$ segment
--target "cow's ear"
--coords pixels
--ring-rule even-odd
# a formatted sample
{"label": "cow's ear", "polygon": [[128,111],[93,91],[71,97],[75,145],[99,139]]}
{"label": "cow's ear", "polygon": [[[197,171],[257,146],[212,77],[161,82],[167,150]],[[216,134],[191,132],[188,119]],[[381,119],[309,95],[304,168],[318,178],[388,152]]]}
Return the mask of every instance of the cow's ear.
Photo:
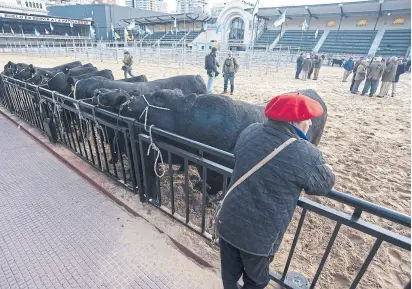
{"label": "cow's ear", "polygon": [[190,94],[185,96],[183,107],[184,107],[184,110],[190,109],[194,104],[195,103],[197,98],[197,94],[193,93]]}
{"label": "cow's ear", "polygon": [[35,68],[31,67],[33,68],[30,68],[30,72],[32,75],[36,73],[36,72]]}
{"label": "cow's ear", "polygon": [[31,63],[28,67],[29,70],[30,68],[30,70],[34,68],[34,67]]}

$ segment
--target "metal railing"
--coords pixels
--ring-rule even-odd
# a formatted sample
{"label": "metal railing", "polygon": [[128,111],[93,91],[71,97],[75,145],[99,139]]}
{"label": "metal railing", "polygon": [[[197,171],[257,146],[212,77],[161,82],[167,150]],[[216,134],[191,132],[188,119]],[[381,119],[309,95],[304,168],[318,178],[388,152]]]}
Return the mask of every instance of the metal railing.
{"label": "metal railing", "polygon": [[[119,112],[104,110],[94,106],[87,100],[79,101],[49,90],[2,75],[0,86],[0,104],[49,136],[50,140],[63,144],[84,160],[139,195],[142,202],[147,202],[160,209],[203,237],[210,239],[211,221],[215,215],[218,201],[222,199],[227,190],[235,159],[232,154],[154,127],[149,129],[135,119],[121,116]],[[404,236],[383,227],[387,221],[409,228],[411,227],[411,217],[337,191],[332,191],[325,197],[353,207],[352,214],[342,212],[304,197],[299,198],[298,205],[301,209],[299,220],[283,271],[281,273],[271,272],[272,280],[285,288],[302,288],[287,276],[308,212],[315,213],[335,222],[334,228],[309,288],[315,288],[340,231],[345,226],[375,238],[373,245],[351,284],[350,289],[356,288],[379,249],[384,242],[405,250],[411,251],[411,240],[409,236]],[[209,174],[219,177],[222,183],[220,192],[215,196],[208,195],[207,181]],[[362,218],[363,212],[376,216],[372,222]],[[155,150],[150,150],[154,143],[164,158],[159,158]],[[338,248],[342,250],[351,248]]]}

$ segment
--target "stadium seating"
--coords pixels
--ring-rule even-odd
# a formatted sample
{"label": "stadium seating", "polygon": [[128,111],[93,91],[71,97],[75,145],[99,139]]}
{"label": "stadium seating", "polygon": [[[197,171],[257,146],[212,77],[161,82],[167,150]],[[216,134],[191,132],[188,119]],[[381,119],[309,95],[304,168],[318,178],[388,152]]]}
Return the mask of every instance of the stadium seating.
{"label": "stadium seating", "polygon": [[377,51],[375,55],[392,56],[405,56],[406,53],[411,43],[411,30],[408,30],[386,30],[381,41]]}
{"label": "stadium seating", "polygon": [[370,48],[376,35],[376,31],[370,30],[334,30],[330,31],[318,52],[340,53],[345,54],[368,54]]}
{"label": "stadium seating", "polygon": [[272,44],[273,42],[277,37],[280,31],[281,30],[265,30],[259,37],[255,42],[255,45],[260,46],[268,46]]}
{"label": "stadium seating", "polygon": [[193,41],[200,33],[200,31],[191,31],[186,37],[186,43],[189,43]]}
{"label": "stadium seating", "polygon": [[176,33],[170,33],[170,32],[166,34],[166,36],[162,39],[162,43],[164,41],[172,42],[176,42],[183,38],[185,36],[186,32],[182,32],[180,31]]}
{"label": "stadium seating", "polygon": [[145,41],[156,41],[163,37],[165,34],[165,32],[155,32],[151,35],[148,35],[145,37]]}
{"label": "stadium seating", "polygon": [[277,44],[278,47],[280,44],[284,47],[289,46],[295,48],[300,48],[301,51],[312,51],[323,34],[323,30],[319,30],[317,38],[315,36],[316,30],[310,30],[306,31],[298,30],[286,30],[282,38]]}

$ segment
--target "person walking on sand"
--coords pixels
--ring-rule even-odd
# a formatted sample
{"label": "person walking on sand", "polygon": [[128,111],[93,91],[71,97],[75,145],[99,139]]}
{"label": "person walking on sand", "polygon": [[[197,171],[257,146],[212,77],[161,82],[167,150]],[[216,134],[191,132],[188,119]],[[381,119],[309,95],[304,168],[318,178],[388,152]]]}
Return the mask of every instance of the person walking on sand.
{"label": "person walking on sand", "polygon": [[398,62],[398,64],[396,72],[395,79],[392,84],[392,96],[393,98],[396,94],[396,88],[398,81],[399,83],[400,75],[404,73],[405,73],[406,69],[406,61],[402,60],[404,59],[399,59]]}
{"label": "person walking on sand", "polygon": [[319,73],[322,63],[322,59],[317,55],[315,55],[314,58],[313,62],[314,72],[314,76],[313,80],[317,80],[318,78]]}
{"label": "person walking on sand", "polygon": [[382,76],[384,69],[384,67],[381,60],[381,56],[374,59],[374,61],[366,68],[367,72],[365,84],[361,95],[364,95],[370,90],[369,96],[371,97],[376,93],[379,83],[379,81]]}
{"label": "person walking on sand", "polygon": [[366,74],[366,68],[368,65],[368,59],[365,59],[358,65],[355,78],[354,80],[354,84],[351,91],[352,94],[358,94],[358,90],[361,83],[365,80]]}
{"label": "person walking on sand", "polygon": [[124,78],[128,78],[128,74],[129,75],[132,77],[134,77],[134,75],[132,73],[133,58],[128,51],[124,51],[124,57],[123,61],[122,61],[124,65],[122,68],[124,71]]}
{"label": "person walking on sand", "polygon": [[295,76],[295,79],[299,79],[300,74],[302,70],[302,65],[304,60],[303,55],[303,53],[301,53],[299,57],[298,57],[296,62],[297,64]]}
{"label": "person walking on sand", "polygon": [[212,88],[214,80],[219,74],[218,69],[219,65],[217,61],[216,60],[217,52],[217,48],[213,47],[210,54],[206,55],[205,60],[205,68],[207,72],[208,77],[207,90],[208,94],[212,94]]}
{"label": "person walking on sand", "polygon": [[311,61],[309,53],[308,55],[307,53],[306,57],[303,62],[302,67],[302,71],[303,75],[302,76],[302,80],[306,81],[308,73],[309,72],[312,65],[312,61]]}
{"label": "person walking on sand", "polygon": [[224,90],[221,94],[227,94],[228,82],[229,80],[230,82],[230,94],[233,95],[234,89],[234,82],[235,74],[237,73],[239,66],[231,51],[229,51],[228,56],[225,61],[223,65],[222,72],[224,79]]}
{"label": "person walking on sand", "polygon": [[224,289],[238,289],[237,283],[243,274],[244,289],[261,289],[266,288],[270,281],[269,266],[280,246],[284,235],[293,216],[299,198],[303,189],[309,195],[325,195],[329,193],[335,182],[335,177],[330,168],[326,165],[321,152],[309,142],[306,135],[311,125],[311,119],[321,116],[323,112],[322,105],[308,97],[298,93],[291,93],[274,97],[266,106],[264,113],[267,118],[266,123],[254,123],[241,132],[234,149],[235,163],[229,188],[218,214],[216,223],[219,236],[221,264],[221,273]]}
{"label": "person walking on sand", "polygon": [[378,93],[377,97],[382,98],[388,93],[391,85],[395,79],[397,68],[397,57],[393,56],[392,56],[389,63],[385,68],[382,77],[382,82],[379,94]]}
{"label": "person walking on sand", "polygon": [[354,63],[353,58],[351,55],[348,60],[345,62],[344,67],[344,71],[343,78],[342,82],[346,82],[347,80],[347,79],[352,72],[354,68]]}

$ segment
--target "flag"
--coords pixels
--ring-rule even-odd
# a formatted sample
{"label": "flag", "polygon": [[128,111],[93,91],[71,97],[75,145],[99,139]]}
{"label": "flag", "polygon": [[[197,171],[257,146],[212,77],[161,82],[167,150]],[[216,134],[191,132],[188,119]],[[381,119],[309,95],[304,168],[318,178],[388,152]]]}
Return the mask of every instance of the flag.
{"label": "flag", "polygon": [[46,28],[45,30],[45,34],[48,35],[50,34],[48,30]]}
{"label": "flag", "polygon": [[80,40],[80,35],[78,31],[78,37]]}
{"label": "flag", "polygon": [[54,31],[54,28],[51,22],[50,23],[50,30],[53,31]]}
{"label": "flag", "polygon": [[131,39],[127,30],[125,26],[124,30],[124,34],[125,40],[127,40],[131,41]]}
{"label": "flag", "polygon": [[65,37],[68,37],[69,36],[67,32],[65,33]]}
{"label": "flag", "polygon": [[180,32],[181,31],[177,28],[179,27],[176,27],[176,34]]}
{"label": "flag", "polygon": [[127,30],[133,30],[135,27],[135,22],[133,21],[127,26]]}
{"label": "flag", "polygon": [[95,37],[95,30],[90,23],[89,27],[90,33],[90,37],[93,38]]}
{"label": "flag", "polygon": [[172,27],[177,27],[177,21],[175,17],[174,19],[174,26]]}
{"label": "flag", "polygon": [[92,17],[94,15],[94,11],[92,9],[91,13]]}
{"label": "flag", "polygon": [[112,38],[112,39],[116,39],[116,37],[113,24],[111,23]]}
{"label": "flag", "polygon": [[206,31],[207,31],[207,26],[208,26],[206,21],[203,25],[203,30]]}
{"label": "flag", "polygon": [[222,29],[222,24],[221,24],[217,26],[216,30],[216,34],[220,33]]}
{"label": "flag", "polygon": [[274,23],[274,26],[277,27],[284,23],[286,19],[286,9]]}
{"label": "flag", "polygon": [[70,20],[69,24],[72,29],[73,27],[73,22],[74,21]]}
{"label": "flag", "polygon": [[306,17],[304,21],[302,24],[301,30],[302,29],[304,31],[306,31],[307,30],[309,26],[306,20]]}
{"label": "flag", "polygon": [[15,34],[13,29],[10,25],[11,33],[14,35]]}
{"label": "flag", "polygon": [[279,39],[282,39],[285,32],[285,29],[282,24],[281,28],[280,35]]}
{"label": "flag", "polygon": [[2,32],[4,35],[4,27],[2,27]]}
{"label": "flag", "polygon": [[257,0],[253,10],[252,16],[255,16],[257,13],[258,12],[259,0]]}
{"label": "flag", "polygon": [[174,34],[173,31],[172,27],[170,27],[170,33],[173,34]]}
{"label": "flag", "polygon": [[116,39],[120,39],[120,35],[116,32],[114,32],[115,38]]}
{"label": "flag", "polygon": [[150,35],[152,35],[153,34],[151,30],[147,27],[146,26],[145,32],[149,34]]}
{"label": "flag", "polygon": [[41,35],[37,29],[35,27],[34,29],[34,33],[36,36],[40,36]]}
{"label": "flag", "polygon": [[315,33],[315,39],[317,39],[318,34],[319,30],[318,28]]}

